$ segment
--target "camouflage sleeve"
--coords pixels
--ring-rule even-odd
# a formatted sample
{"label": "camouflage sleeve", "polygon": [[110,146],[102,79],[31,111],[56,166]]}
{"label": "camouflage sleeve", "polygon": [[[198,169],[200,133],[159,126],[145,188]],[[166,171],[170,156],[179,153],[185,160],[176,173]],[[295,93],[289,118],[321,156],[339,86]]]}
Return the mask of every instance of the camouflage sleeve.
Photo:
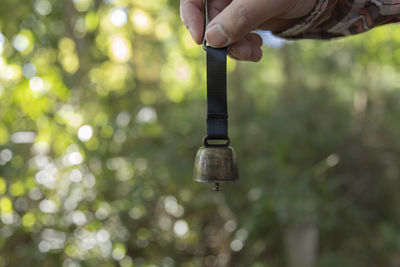
{"label": "camouflage sleeve", "polygon": [[282,32],[275,34],[281,37],[295,39],[307,38],[318,39],[326,39],[356,34],[364,32],[376,26],[396,22],[400,22],[400,0],[319,0],[311,13],[294,26]]}

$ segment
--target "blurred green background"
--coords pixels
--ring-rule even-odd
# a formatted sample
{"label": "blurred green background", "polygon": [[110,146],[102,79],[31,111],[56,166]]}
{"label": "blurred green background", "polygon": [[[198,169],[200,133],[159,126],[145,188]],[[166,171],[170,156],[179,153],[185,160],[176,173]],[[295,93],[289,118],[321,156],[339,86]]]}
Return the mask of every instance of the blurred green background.
{"label": "blurred green background", "polygon": [[192,171],[195,154],[205,133],[205,52],[194,44],[179,18],[179,2],[175,0],[27,0],[0,0],[0,266],[61,266],[65,267],[94,266],[234,266],[271,267],[400,266],[400,260],[400,89],[400,28],[396,25],[381,27],[366,34],[332,41],[303,41],[276,43],[267,38],[263,60],[259,64],[228,61],[228,90],[230,117],[230,136],[238,157],[241,179],[236,183],[224,184],[221,192],[213,192],[210,186],[192,182]]}

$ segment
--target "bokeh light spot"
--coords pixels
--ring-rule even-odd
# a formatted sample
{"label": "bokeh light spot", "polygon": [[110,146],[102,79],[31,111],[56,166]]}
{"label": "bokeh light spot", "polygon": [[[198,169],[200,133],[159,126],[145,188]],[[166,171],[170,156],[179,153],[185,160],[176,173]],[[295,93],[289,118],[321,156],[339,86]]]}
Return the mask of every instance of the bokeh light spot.
{"label": "bokeh light spot", "polygon": [[83,125],[83,126],[79,128],[78,133],[78,137],[81,141],[86,142],[90,140],[93,135],[93,128],[89,125]]}
{"label": "bokeh light spot", "polygon": [[119,27],[125,25],[127,21],[128,18],[126,10],[122,8],[115,8],[110,11],[110,20],[112,24]]}
{"label": "bokeh light spot", "polygon": [[46,0],[39,0],[35,2],[34,7],[35,11],[39,14],[43,16],[45,16],[49,14],[52,10],[52,6],[50,2]]}
{"label": "bokeh light spot", "polygon": [[0,32],[0,56],[3,52],[4,48],[5,39],[4,35]]}
{"label": "bokeh light spot", "polygon": [[230,245],[232,250],[233,251],[237,252],[241,250],[243,247],[243,242],[240,240],[233,240]]}
{"label": "bokeh light spot", "polygon": [[22,218],[22,223],[24,227],[32,227],[34,225],[35,221],[35,215],[32,213],[26,213]]}
{"label": "bokeh light spot", "polygon": [[35,141],[36,135],[34,132],[28,131],[19,131],[21,132],[16,132],[11,135],[11,139],[13,143],[19,144],[28,143],[32,143]]}
{"label": "bokeh light spot", "polygon": [[229,233],[231,233],[236,230],[237,226],[236,222],[233,220],[228,220],[224,225],[225,232],[226,230]]}
{"label": "bokeh light spot", "polygon": [[6,197],[2,197],[0,201],[0,209],[1,213],[9,213],[13,211],[12,204],[11,200],[10,199]]}
{"label": "bokeh light spot", "polygon": [[32,91],[39,92],[43,91],[44,86],[43,81],[40,77],[34,76],[36,77],[31,78],[29,81],[29,85],[32,90]]}
{"label": "bokeh light spot", "polygon": [[24,65],[22,69],[23,73],[24,76],[29,79],[35,76],[36,74],[36,68],[34,64],[28,63]]}
{"label": "bokeh light spot", "polygon": [[39,207],[42,212],[47,213],[54,213],[58,211],[58,209],[57,205],[54,201],[46,199],[44,199],[39,203]]}
{"label": "bokeh light spot", "polygon": [[4,178],[0,177],[0,195],[4,194],[6,191],[6,183]]}
{"label": "bokeh light spot", "polygon": [[23,183],[19,181],[18,181],[14,183],[10,186],[10,191],[11,195],[18,197],[18,196],[22,196],[25,192],[25,188]]}
{"label": "bokeh light spot", "polygon": [[329,167],[333,167],[339,163],[340,159],[338,155],[336,154],[332,154],[327,157],[326,162]]}
{"label": "bokeh light spot", "polygon": [[157,114],[155,110],[151,107],[142,107],[137,115],[137,121],[141,123],[151,123],[155,122],[157,118]]}
{"label": "bokeh light spot", "polygon": [[115,35],[111,37],[111,58],[116,61],[119,62],[124,62],[128,61],[131,55],[131,50],[130,45],[126,39],[123,36],[119,35]]}
{"label": "bokeh light spot", "polygon": [[15,49],[21,52],[26,51],[29,46],[30,42],[28,37],[24,35],[19,34],[15,36],[13,40],[13,45]]}
{"label": "bokeh light spot", "polygon": [[75,7],[78,11],[83,12],[88,11],[91,7],[93,3],[93,0],[73,0],[73,3]]}
{"label": "bokeh light spot", "polygon": [[182,237],[180,236],[184,236],[189,230],[189,228],[187,222],[184,220],[177,220],[175,223],[173,228],[176,235]]}
{"label": "bokeh light spot", "polygon": [[74,224],[79,225],[84,225],[87,221],[86,217],[84,213],[80,211],[76,211],[74,212],[73,212],[72,216],[72,220]]}
{"label": "bokeh light spot", "polygon": [[3,149],[5,150],[1,150],[0,155],[0,164],[1,162],[6,163],[10,161],[12,159],[13,155],[12,151],[9,149]]}
{"label": "bokeh light spot", "polygon": [[115,260],[121,260],[125,257],[126,253],[126,250],[123,244],[116,244],[115,248],[113,249],[112,256]]}
{"label": "bokeh light spot", "polygon": [[140,33],[148,33],[151,29],[152,25],[152,21],[149,15],[145,12],[141,10],[137,10],[133,13],[132,18],[132,20],[135,26],[136,30]]}

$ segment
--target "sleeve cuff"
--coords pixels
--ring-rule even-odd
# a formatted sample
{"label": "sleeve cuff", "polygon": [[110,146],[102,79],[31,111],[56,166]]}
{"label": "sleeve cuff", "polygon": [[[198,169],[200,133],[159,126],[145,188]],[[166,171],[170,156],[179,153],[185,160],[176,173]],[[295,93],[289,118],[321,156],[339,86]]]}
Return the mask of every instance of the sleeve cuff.
{"label": "sleeve cuff", "polygon": [[283,38],[294,39],[310,38],[308,39],[327,39],[361,33],[380,25],[396,22],[400,22],[400,0],[387,0],[383,1],[367,0],[318,0],[312,12],[307,16],[302,19],[294,26],[281,32],[273,34]]}

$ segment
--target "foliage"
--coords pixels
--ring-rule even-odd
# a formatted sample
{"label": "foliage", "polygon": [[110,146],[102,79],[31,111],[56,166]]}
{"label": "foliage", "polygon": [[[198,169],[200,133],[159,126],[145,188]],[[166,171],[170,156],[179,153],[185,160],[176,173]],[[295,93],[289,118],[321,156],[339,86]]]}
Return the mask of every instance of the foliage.
{"label": "foliage", "polygon": [[179,18],[177,1],[103,0],[42,0],[30,1],[2,0],[0,18],[0,266],[283,266],[286,262],[284,234],[288,225],[312,222],[319,230],[319,266],[398,266],[399,215],[396,207],[399,203],[400,111],[399,107],[400,29],[395,25],[382,27],[363,35],[328,42],[318,41],[289,42],[279,48],[264,47],[264,61],[258,64],[229,61],[229,81],[230,133],[239,161],[241,180],[235,184],[225,184],[221,193],[212,192],[206,185],[193,183],[191,179],[194,156],[205,130],[205,88],[204,51],[192,42]]}

